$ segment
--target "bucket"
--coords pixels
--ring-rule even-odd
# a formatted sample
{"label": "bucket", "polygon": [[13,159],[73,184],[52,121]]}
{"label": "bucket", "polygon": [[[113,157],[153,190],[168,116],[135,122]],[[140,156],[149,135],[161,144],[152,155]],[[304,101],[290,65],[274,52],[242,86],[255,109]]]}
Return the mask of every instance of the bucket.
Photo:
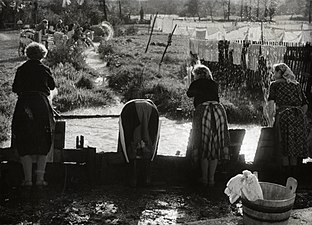
{"label": "bucket", "polygon": [[57,149],[63,149],[65,145],[65,128],[66,122],[61,120],[57,120],[55,125],[54,142],[54,148]]}
{"label": "bucket", "polygon": [[246,131],[245,129],[229,129],[230,142],[229,151],[230,156],[230,160],[235,162],[238,160],[239,156],[239,154],[241,147]]}
{"label": "bucket", "polygon": [[261,133],[259,138],[255,156],[254,159],[254,164],[258,165],[259,164],[263,165],[274,164],[276,163],[275,159],[276,159],[275,153],[276,155],[275,140],[275,136],[274,129],[271,127],[266,127],[261,129]]}
{"label": "bucket", "polygon": [[297,180],[291,177],[287,179],[286,187],[281,185],[265,182],[259,182],[263,192],[263,200],[250,201],[242,194],[243,215],[243,219],[244,225],[284,225],[288,224],[288,222],[295,199],[296,195],[295,193],[297,186]]}

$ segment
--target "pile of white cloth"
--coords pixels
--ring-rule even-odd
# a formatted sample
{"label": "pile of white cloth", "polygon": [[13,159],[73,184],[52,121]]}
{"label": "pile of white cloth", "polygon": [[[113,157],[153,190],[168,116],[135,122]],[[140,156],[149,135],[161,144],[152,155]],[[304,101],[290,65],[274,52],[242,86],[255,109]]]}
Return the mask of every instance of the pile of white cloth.
{"label": "pile of white cloth", "polygon": [[243,193],[246,198],[250,201],[255,201],[259,199],[263,199],[263,193],[257,177],[254,173],[253,175],[249,170],[244,170],[242,174],[239,174],[231,178],[228,182],[224,191],[225,194],[229,196],[229,199],[231,204],[238,200],[239,196],[240,198],[242,194]]}

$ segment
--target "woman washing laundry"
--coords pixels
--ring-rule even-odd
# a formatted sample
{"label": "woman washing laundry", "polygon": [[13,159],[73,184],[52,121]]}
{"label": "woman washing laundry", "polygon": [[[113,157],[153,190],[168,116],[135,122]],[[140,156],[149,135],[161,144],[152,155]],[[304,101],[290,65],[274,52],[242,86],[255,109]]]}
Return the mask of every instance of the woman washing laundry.
{"label": "woman washing laundry", "polygon": [[13,117],[12,126],[12,147],[16,148],[21,160],[24,172],[24,180],[22,184],[24,186],[29,187],[33,185],[32,176],[32,164],[35,160],[37,164],[36,176],[36,186],[46,186],[47,184],[44,178],[47,156],[47,155],[51,148],[53,140],[53,135],[55,122],[53,116],[52,109],[49,100],[50,94],[52,90],[56,90],[54,78],[52,76],[51,70],[40,61],[47,55],[47,50],[45,46],[36,42],[32,42],[25,49],[28,60],[18,68],[15,77],[14,82],[11,90],[18,95],[18,99],[16,105]]}
{"label": "woman washing laundry", "polygon": [[227,116],[224,107],[219,103],[218,88],[218,84],[213,79],[212,74],[209,68],[201,64],[196,64],[193,71],[194,79],[187,92],[187,97],[194,97],[194,105],[195,109],[189,146],[187,154],[191,157],[192,161],[196,163],[200,161],[201,173],[201,182],[204,186],[208,185],[212,187],[215,183],[214,177],[219,158],[227,158],[228,152],[229,138]]}
{"label": "woman washing laundry", "polygon": [[298,81],[296,81],[294,73],[291,70],[285,63],[281,63],[273,65],[275,81],[270,84],[268,101],[269,119],[269,125],[274,127],[275,131],[278,149],[277,159],[281,164],[286,176],[294,176],[296,171],[298,162],[302,161],[302,158],[308,157],[307,140],[307,130],[306,115],[308,107],[308,103],[305,95]]}

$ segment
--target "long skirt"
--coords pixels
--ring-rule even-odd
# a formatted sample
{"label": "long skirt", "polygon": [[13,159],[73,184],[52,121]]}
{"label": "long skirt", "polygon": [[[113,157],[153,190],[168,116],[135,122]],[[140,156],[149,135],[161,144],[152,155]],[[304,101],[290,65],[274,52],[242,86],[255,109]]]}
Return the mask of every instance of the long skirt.
{"label": "long skirt", "polygon": [[304,158],[308,157],[307,138],[307,122],[302,111],[299,107],[289,107],[278,111],[276,116],[276,120],[274,125],[277,135],[277,142],[279,150],[283,156],[290,156]]}
{"label": "long skirt", "polygon": [[30,93],[19,96],[16,105],[13,117],[12,124],[12,142],[11,146],[16,149],[20,156],[31,155],[47,155],[51,148],[53,137],[55,122],[53,116],[52,109],[46,96],[42,94],[38,93]]}
{"label": "long skirt", "polygon": [[229,146],[229,138],[228,125],[226,113],[224,107],[220,103],[214,102],[206,102],[197,106],[195,110],[194,115],[192,126],[192,130],[190,135],[187,152],[187,157],[190,157],[194,163],[198,162],[200,158],[206,158],[210,160],[215,159],[222,159],[224,155],[223,149]]}

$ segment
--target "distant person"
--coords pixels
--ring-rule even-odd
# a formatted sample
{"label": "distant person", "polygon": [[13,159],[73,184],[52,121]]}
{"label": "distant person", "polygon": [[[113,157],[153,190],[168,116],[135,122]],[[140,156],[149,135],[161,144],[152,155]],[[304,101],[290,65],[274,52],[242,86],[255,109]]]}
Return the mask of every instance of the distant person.
{"label": "distant person", "polygon": [[55,31],[65,33],[65,26],[62,19],[59,19],[55,26]]}
{"label": "distant person", "polygon": [[268,102],[269,126],[273,126],[276,134],[276,143],[278,147],[278,152],[277,156],[281,156],[275,161],[281,165],[286,176],[294,176],[297,171],[297,163],[302,161],[302,158],[308,157],[307,140],[307,130],[306,115],[308,108],[308,104],[307,99],[298,81],[296,81],[294,73],[291,70],[285,63],[281,63],[273,65],[275,81],[270,84]]}
{"label": "distant person", "polygon": [[35,34],[35,41],[39,43],[44,43],[46,48],[48,48],[48,36],[49,32],[51,34],[55,33],[53,31],[49,30],[49,23],[47,19],[43,19],[40,24],[38,24],[35,28],[36,33]]}
{"label": "distant person", "polygon": [[45,46],[36,42],[32,42],[25,49],[28,60],[18,68],[13,82],[12,91],[18,95],[18,98],[15,109],[12,122],[12,145],[17,151],[20,157],[24,173],[24,180],[22,184],[24,186],[29,187],[33,185],[32,178],[32,166],[33,160],[37,163],[36,178],[36,186],[46,186],[47,184],[44,178],[46,165],[47,155],[51,148],[53,139],[53,134],[55,121],[54,120],[51,106],[48,97],[51,91],[55,89],[55,82],[52,76],[51,70],[40,61],[48,54]]}
{"label": "distant person", "polygon": [[195,64],[193,71],[194,80],[189,87],[187,93],[188,97],[194,98],[194,106],[195,110],[193,119],[191,135],[189,141],[188,150],[187,154],[194,164],[200,163],[201,173],[201,177],[200,182],[205,186],[215,186],[215,173],[219,158],[228,158],[228,153],[229,137],[227,117],[225,109],[219,101],[218,88],[218,84],[213,80],[211,72],[205,65],[199,64]]}
{"label": "distant person", "polygon": [[[133,187],[137,186],[137,183],[140,177],[145,185],[149,185],[151,181],[150,174],[150,164],[154,159],[157,153],[158,142],[159,138],[159,114],[156,106],[150,99],[134,99],[126,103],[122,110],[119,121],[119,130],[118,151],[123,152],[126,161],[129,165],[129,173],[130,185]],[[144,169],[138,172],[137,163],[142,163]],[[141,176],[137,174],[144,174]]]}

